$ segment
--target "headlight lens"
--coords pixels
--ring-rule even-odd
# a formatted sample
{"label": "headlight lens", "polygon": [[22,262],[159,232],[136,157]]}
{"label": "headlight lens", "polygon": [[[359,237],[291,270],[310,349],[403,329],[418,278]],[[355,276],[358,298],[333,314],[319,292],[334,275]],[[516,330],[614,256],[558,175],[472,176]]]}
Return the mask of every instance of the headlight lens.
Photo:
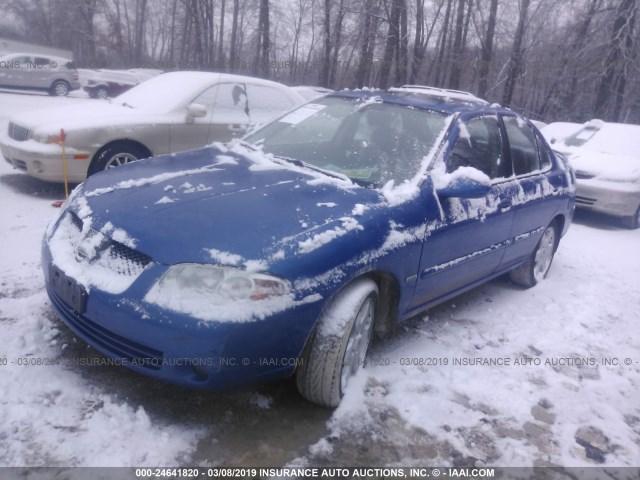
{"label": "headlight lens", "polygon": [[291,291],[289,282],[272,276],[256,273],[250,273],[240,269],[210,265],[190,264],[180,264],[171,267],[149,291],[144,300],[168,309],[192,315],[199,318],[203,317],[202,312],[223,309],[230,306],[237,306],[239,302],[246,304],[277,301],[284,298],[289,299]]}
{"label": "headlight lens", "polygon": [[50,144],[60,144],[62,139],[59,133],[56,134],[42,133],[35,132],[32,137],[36,142]]}

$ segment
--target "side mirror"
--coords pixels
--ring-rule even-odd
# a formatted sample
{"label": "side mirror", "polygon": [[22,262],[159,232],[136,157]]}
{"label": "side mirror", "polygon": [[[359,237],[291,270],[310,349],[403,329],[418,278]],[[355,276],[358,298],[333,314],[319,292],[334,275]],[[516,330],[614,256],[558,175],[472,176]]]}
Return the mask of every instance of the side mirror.
{"label": "side mirror", "polygon": [[195,118],[203,117],[207,114],[207,110],[205,106],[196,103],[192,103],[187,107],[186,120],[187,123],[193,123]]}
{"label": "side mirror", "polygon": [[442,197],[475,198],[479,198],[485,196],[491,190],[491,184],[489,178],[481,172],[475,169],[470,169],[475,173],[467,172],[461,172],[459,169],[451,174],[446,175],[450,177],[445,185],[436,189],[437,194]]}

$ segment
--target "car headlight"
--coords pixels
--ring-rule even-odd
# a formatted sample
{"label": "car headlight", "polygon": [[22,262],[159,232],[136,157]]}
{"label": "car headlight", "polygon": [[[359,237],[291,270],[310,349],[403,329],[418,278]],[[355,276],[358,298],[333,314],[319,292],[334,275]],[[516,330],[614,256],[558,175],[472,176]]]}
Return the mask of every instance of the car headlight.
{"label": "car headlight", "polygon": [[54,134],[38,132],[33,132],[32,139],[39,143],[54,144],[60,144],[62,140],[60,133]]}
{"label": "car headlight", "polygon": [[240,304],[247,305],[272,304],[284,299],[291,300],[291,285],[285,280],[265,274],[247,272],[241,269],[199,264],[180,264],[171,267],[154,285],[143,300],[171,310],[189,314],[197,318],[209,317],[206,312],[215,314],[226,307],[236,307]]}

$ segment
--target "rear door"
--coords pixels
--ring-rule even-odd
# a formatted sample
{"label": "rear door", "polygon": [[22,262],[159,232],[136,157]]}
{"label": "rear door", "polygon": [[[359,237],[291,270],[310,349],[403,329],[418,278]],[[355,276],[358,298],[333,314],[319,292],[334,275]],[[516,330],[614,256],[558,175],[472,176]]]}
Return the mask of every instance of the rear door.
{"label": "rear door", "polygon": [[513,203],[514,218],[512,232],[512,243],[507,250],[503,262],[505,270],[522,261],[532,253],[543,231],[552,219],[557,208],[556,202],[551,199],[557,189],[547,179],[552,166],[550,154],[539,137],[530,126],[520,118],[503,114],[502,118],[507,136],[508,152],[516,178],[518,191]]}
{"label": "rear door", "polygon": [[31,69],[30,70],[30,78],[31,86],[37,88],[44,88],[48,89],[51,85],[52,81],[52,75],[56,68],[63,67],[56,63],[52,64],[50,58],[36,56]]}
{"label": "rear door", "polygon": [[511,210],[510,167],[505,154],[501,129],[497,115],[476,116],[467,122],[458,122],[458,137],[446,161],[447,173],[452,173],[461,167],[472,167],[486,174],[493,181],[490,191],[482,198],[439,198],[442,211],[441,222],[425,239],[413,304],[415,308],[437,300],[471,285],[492,275],[502,260],[511,230],[513,218]]}

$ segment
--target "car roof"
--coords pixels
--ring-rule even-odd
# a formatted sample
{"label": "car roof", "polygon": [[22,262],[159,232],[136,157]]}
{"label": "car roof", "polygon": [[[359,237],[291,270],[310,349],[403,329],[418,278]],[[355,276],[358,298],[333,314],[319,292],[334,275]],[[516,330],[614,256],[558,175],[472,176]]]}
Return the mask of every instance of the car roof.
{"label": "car roof", "polygon": [[419,90],[403,88],[395,88],[388,90],[345,90],[329,94],[328,96],[339,96],[349,98],[368,98],[379,97],[381,101],[387,103],[432,110],[447,114],[484,111],[495,113],[499,111],[506,113],[514,114],[516,113],[497,105],[489,105],[488,102],[481,100],[478,102],[465,98],[451,97],[443,95],[432,95]]}
{"label": "car roof", "polygon": [[44,53],[17,52],[12,53],[8,53],[4,55],[0,56],[0,58],[13,57],[28,56],[32,57],[47,58],[53,60],[67,62],[71,62],[72,60],[68,58],[55,55],[52,55]]}

